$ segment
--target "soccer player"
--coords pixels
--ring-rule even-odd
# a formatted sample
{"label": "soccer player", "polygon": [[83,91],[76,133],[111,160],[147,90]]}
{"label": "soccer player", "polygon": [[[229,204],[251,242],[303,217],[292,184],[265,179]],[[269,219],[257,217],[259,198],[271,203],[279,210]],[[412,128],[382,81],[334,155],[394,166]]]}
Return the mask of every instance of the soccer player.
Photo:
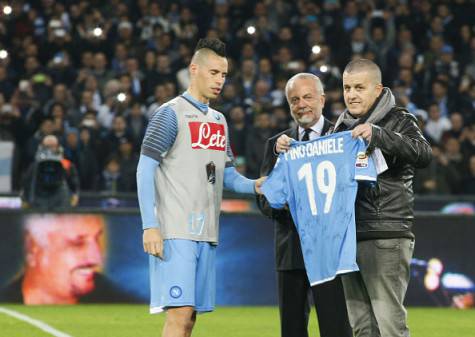
{"label": "soccer player", "polygon": [[[310,309],[308,293],[311,289],[317,314],[320,333],[321,337],[350,337],[352,334],[348,319],[342,286],[340,277],[311,287],[305,269],[298,233],[288,208],[281,210],[271,208],[263,194],[257,198],[260,210],[275,221],[275,247],[278,287],[281,333],[281,337],[308,337],[308,321]],[[321,113],[325,102],[325,96],[322,83],[318,77],[309,73],[300,73],[293,76],[286,84],[286,95],[291,114],[297,125],[272,137],[267,140],[261,172],[262,175],[267,175],[275,165],[277,158],[274,149],[277,139],[283,135],[290,138],[304,141],[316,139],[328,133],[332,125]]]}
{"label": "soccer player", "polygon": [[143,141],[141,155],[137,170],[138,196],[142,219],[144,251],[150,254],[151,314],[167,310],[167,315],[162,337],[190,336],[196,319],[196,313],[213,311],[215,303],[215,257],[218,240],[218,225],[223,186],[237,192],[253,194],[258,192],[264,178],[251,180],[239,175],[233,165],[226,121],[223,115],[209,106],[209,101],[216,98],[222,89],[228,69],[224,43],[216,39],[202,39],[198,43],[190,64],[190,85],[186,92],[161,106],[151,119]]}

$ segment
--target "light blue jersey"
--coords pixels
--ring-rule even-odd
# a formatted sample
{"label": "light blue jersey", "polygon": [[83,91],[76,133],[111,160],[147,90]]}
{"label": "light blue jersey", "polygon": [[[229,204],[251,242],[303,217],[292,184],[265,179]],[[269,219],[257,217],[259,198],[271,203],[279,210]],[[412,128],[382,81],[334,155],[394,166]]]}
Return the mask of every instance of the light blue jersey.
{"label": "light blue jersey", "polygon": [[319,138],[306,142],[294,142],[287,153],[280,155],[275,167],[261,188],[272,208],[283,208],[287,203],[299,234],[306,269],[310,284],[315,285],[332,279],[338,274],[359,270],[356,261],[356,235],[354,205],[358,186],[358,180],[376,181],[377,173],[372,159],[367,156],[365,142],[361,139],[352,139],[351,130]]}

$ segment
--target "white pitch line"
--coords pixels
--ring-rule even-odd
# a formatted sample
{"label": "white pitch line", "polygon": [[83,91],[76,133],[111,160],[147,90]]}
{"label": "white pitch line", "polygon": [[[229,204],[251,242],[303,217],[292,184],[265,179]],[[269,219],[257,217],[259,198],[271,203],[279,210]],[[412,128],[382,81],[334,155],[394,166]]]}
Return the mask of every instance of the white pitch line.
{"label": "white pitch line", "polygon": [[39,320],[34,319],[28,316],[13,310],[8,309],[3,307],[0,307],[0,312],[10,316],[28,323],[28,324],[32,325],[49,334],[56,337],[74,337],[70,335],[62,332],[58,330]]}

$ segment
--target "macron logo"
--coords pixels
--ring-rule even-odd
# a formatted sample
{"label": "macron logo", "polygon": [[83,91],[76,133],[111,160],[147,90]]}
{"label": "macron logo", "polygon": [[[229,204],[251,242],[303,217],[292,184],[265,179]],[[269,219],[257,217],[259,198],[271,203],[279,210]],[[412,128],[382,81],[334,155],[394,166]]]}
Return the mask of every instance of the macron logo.
{"label": "macron logo", "polygon": [[225,151],[226,147],[226,138],[223,124],[200,122],[189,122],[188,124],[190,129],[192,146],[193,149],[207,149],[214,150]]}

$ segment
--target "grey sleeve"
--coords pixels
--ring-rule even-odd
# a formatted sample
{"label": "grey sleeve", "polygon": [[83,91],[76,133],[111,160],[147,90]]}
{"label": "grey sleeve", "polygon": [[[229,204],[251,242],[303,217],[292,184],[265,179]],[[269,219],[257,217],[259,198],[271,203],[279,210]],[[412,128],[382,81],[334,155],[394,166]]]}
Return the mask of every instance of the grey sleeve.
{"label": "grey sleeve", "polygon": [[169,106],[166,106],[159,109],[153,116],[149,123],[143,141],[141,149],[141,153],[154,159],[160,162],[163,157],[174,144],[178,131],[178,124],[175,111]]}

